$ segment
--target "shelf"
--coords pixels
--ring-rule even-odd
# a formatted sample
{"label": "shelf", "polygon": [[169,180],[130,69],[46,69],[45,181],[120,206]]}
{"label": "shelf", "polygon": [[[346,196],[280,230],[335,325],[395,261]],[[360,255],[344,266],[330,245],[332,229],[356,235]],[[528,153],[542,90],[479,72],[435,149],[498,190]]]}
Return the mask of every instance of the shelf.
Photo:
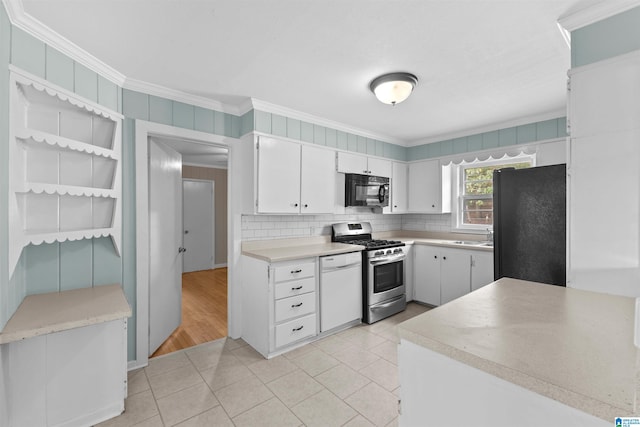
{"label": "shelf", "polygon": [[22,141],[27,146],[31,140],[33,145],[45,144],[55,148],[66,149],[73,151],[82,152],[94,155],[117,160],[120,158],[114,150],[71,139],[45,132],[32,129],[24,128],[16,131],[16,138]]}
{"label": "shelf", "polygon": [[121,138],[122,116],[11,66],[10,97],[9,190],[9,266],[12,273],[25,246],[111,236],[115,251],[119,256],[122,224],[120,201],[121,197]]}

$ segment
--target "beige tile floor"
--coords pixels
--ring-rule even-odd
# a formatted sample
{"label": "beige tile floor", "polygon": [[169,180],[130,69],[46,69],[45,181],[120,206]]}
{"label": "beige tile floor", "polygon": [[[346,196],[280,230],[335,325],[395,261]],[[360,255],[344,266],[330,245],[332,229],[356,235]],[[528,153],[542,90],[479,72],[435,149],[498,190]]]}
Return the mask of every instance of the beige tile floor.
{"label": "beige tile floor", "polygon": [[406,311],[371,325],[360,325],[304,346],[269,360],[265,359],[242,340],[222,339],[152,359],[147,367],[129,373],[128,393],[124,414],[99,425],[148,427],[163,426],[323,426],[397,426],[398,406],[397,339],[396,324],[426,311],[425,307],[410,302]]}

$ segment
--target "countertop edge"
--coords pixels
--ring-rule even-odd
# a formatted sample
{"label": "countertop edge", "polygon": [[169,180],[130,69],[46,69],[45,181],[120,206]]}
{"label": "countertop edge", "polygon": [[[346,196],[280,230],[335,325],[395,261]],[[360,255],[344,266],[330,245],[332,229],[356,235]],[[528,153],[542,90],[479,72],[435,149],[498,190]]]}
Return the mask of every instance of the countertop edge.
{"label": "countertop edge", "polygon": [[[304,248],[306,252],[302,254],[298,252],[285,255],[269,255],[276,250],[282,250],[281,248],[273,249],[249,250],[243,250],[240,254],[268,262],[277,262],[286,261],[323,256],[340,254],[354,252],[358,252],[364,250],[364,246],[357,245],[339,244],[345,246],[339,248],[327,249],[325,244],[319,244],[315,245],[310,245],[300,246],[297,248]],[[293,251],[294,246],[288,249]]]}
{"label": "countertop edge", "polygon": [[[133,314],[120,284],[113,284],[45,294],[38,294],[27,296],[0,333],[0,344],[6,344],[44,335],[127,318]],[[33,316],[25,314],[36,309],[47,297],[53,297],[54,301],[49,304],[53,314],[57,314],[56,310],[66,310],[70,300],[82,303],[86,301],[91,310],[80,310],[73,316],[66,316],[58,320],[48,320],[47,312],[36,322],[27,322],[26,326],[21,324],[26,317],[31,321]],[[91,311],[99,306],[95,314],[90,314],[85,311]],[[94,305],[96,300],[100,300],[98,306]]]}
{"label": "countertop edge", "polygon": [[623,409],[582,394],[575,392],[489,360],[480,357],[460,349],[426,337],[404,328],[401,323],[398,327],[399,337],[413,343],[469,366],[477,369],[561,403],[607,421],[628,413],[628,410]]}

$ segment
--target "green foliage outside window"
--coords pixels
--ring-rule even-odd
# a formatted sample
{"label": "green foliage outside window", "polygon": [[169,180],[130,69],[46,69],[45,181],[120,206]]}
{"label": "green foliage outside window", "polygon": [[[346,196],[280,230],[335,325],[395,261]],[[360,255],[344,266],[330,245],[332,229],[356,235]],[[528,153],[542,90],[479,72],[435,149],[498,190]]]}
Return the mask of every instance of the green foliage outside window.
{"label": "green foliage outside window", "polygon": [[463,191],[462,198],[463,224],[484,225],[493,225],[493,171],[498,169],[509,168],[514,168],[519,169],[531,167],[531,161],[517,163],[493,165],[489,166],[468,167],[463,169]]}

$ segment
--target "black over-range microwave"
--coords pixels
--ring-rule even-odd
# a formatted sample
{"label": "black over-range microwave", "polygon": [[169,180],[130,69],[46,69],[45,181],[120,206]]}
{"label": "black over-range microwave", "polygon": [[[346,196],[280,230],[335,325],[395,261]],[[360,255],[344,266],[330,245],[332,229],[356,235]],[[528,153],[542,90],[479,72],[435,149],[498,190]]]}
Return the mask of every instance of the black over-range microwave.
{"label": "black over-range microwave", "polygon": [[345,174],[345,207],[365,206],[370,207],[386,207],[389,203],[389,178],[383,177],[355,174]]}

